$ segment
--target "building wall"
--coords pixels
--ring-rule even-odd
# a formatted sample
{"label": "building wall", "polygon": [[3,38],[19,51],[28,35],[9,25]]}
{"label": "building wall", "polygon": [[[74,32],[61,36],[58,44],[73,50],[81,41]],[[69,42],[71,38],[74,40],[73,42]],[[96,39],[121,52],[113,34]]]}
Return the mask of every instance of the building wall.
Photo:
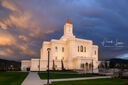
{"label": "building wall", "polygon": [[26,71],[28,70],[26,69],[31,67],[31,61],[29,60],[22,60],[21,63],[21,69],[22,71]]}
{"label": "building wall", "polygon": [[42,45],[41,52],[41,57],[39,58],[46,60],[47,58],[48,53],[47,52],[47,48],[51,48],[51,43],[49,42],[44,41]]}
{"label": "building wall", "polygon": [[30,70],[33,71],[39,71],[40,70],[39,66],[40,67],[39,65],[40,59],[31,59],[31,66]]}
{"label": "building wall", "polygon": [[[66,55],[65,56],[66,52],[66,42],[64,42],[57,40],[52,40],[51,43],[51,56],[52,56],[51,60],[62,60]],[[64,52],[62,52],[62,48],[64,48]],[[54,48],[58,47],[57,48],[57,49]]]}
{"label": "building wall", "polygon": [[[60,40],[54,40],[54,39],[49,42],[45,44],[43,44],[42,49],[44,50],[42,50],[44,54],[43,55],[41,58],[42,59],[46,60],[44,61],[47,62],[47,56],[48,56],[47,52],[47,48],[51,48],[50,55],[50,59],[51,63],[53,59],[54,60],[56,61],[54,62],[59,61],[60,61],[64,59],[64,64],[65,68],[70,69],[80,69],[80,66],[82,63],[84,60],[84,63],[86,63],[90,64],[90,61],[91,63],[93,59],[94,68],[97,68],[98,66],[98,46],[93,45],[92,41],[90,40],[86,40],[75,38],[73,38],[69,39],[71,38],[67,39],[66,41]],[[81,52],[81,46],[83,46],[83,52]],[[62,52],[62,48],[64,48],[64,52]],[[78,60],[81,59],[82,56],[83,60],[82,62],[82,60]],[[55,48],[57,47],[57,52]],[[78,52],[78,48],[79,46],[79,50]],[[73,63],[76,62],[76,64]],[[60,65],[58,64],[57,64],[58,66]],[[86,47],[86,51],[85,49]]]}

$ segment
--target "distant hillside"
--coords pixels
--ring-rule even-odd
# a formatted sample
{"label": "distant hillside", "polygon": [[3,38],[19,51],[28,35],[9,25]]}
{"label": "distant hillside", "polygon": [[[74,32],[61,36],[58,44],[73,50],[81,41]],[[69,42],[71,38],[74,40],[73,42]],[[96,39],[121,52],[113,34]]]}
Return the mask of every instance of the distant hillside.
{"label": "distant hillside", "polygon": [[124,68],[128,69],[128,60],[116,58],[111,59],[109,60],[110,62],[110,68]]}
{"label": "distant hillside", "polygon": [[0,59],[0,71],[16,71],[20,70],[21,63],[16,61],[12,61],[8,60]]}
{"label": "distant hillside", "polygon": [[117,63],[121,63],[128,64],[128,60],[124,59],[116,58],[112,58],[114,59],[110,59],[109,61]]}

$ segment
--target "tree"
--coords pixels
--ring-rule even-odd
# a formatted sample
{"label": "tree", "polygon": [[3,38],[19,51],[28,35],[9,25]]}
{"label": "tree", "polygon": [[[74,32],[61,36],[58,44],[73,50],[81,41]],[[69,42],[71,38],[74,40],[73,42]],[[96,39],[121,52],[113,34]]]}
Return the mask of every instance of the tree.
{"label": "tree", "polygon": [[52,67],[54,71],[55,69],[55,61],[53,59],[53,67]]}
{"label": "tree", "polygon": [[62,67],[61,65],[63,71],[64,69],[65,71],[64,67],[63,60],[61,60],[61,63]]}

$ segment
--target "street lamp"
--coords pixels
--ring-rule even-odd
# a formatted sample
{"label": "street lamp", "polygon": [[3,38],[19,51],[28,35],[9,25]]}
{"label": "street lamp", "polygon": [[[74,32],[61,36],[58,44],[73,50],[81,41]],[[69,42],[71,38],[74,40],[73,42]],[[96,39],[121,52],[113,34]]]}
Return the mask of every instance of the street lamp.
{"label": "street lamp", "polygon": [[92,60],[92,74],[93,72],[93,58]]}
{"label": "street lamp", "polygon": [[48,68],[47,72],[48,72],[47,84],[49,85],[49,62],[50,50],[52,49],[49,48],[47,49],[48,53]]}
{"label": "street lamp", "polygon": [[40,58],[39,61],[39,67],[38,65],[39,69],[39,74],[40,72]]}

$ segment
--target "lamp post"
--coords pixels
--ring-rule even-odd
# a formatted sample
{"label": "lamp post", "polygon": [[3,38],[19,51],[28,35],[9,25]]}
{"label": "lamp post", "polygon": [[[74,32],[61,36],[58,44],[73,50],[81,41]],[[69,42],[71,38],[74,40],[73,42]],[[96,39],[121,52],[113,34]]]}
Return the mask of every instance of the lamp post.
{"label": "lamp post", "polygon": [[49,85],[49,60],[50,50],[52,49],[49,48],[47,49],[48,53],[48,68],[47,72],[48,72],[47,84]]}
{"label": "lamp post", "polygon": [[39,74],[40,72],[40,58],[39,60]]}
{"label": "lamp post", "polygon": [[93,58],[92,60],[92,74],[93,72]]}

